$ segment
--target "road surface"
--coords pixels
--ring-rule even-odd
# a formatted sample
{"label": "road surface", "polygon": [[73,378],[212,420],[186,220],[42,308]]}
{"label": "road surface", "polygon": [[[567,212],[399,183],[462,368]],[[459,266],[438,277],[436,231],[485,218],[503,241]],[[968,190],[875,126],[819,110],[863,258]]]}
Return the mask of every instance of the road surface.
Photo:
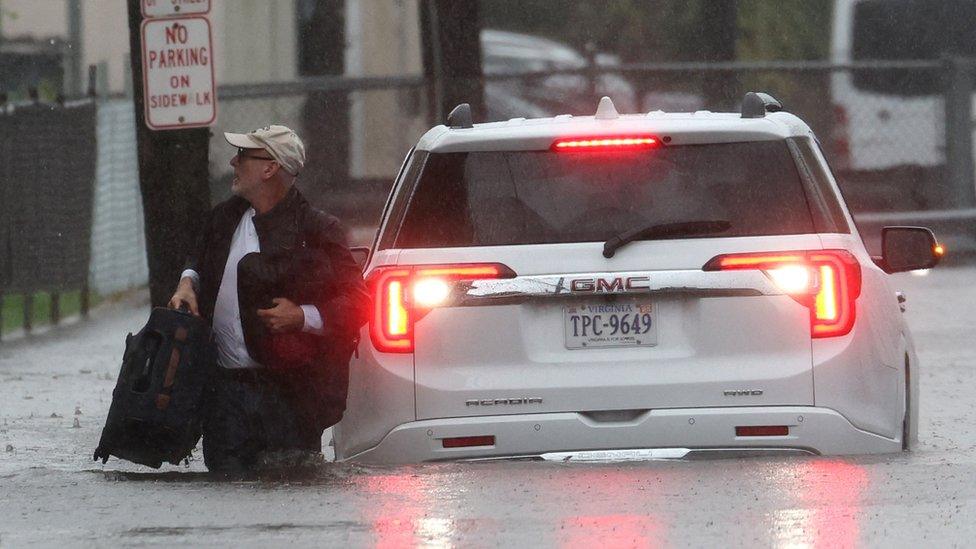
{"label": "road surface", "polygon": [[0,345],[0,547],[49,546],[296,546],[428,546],[432,547],[561,546],[652,547],[660,546],[905,547],[972,547],[976,525],[976,266],[937,268],[927,276],[897,275],[898,286],[908,294],[908,315],[922,361],[920,448],[910,454],[849,458],[769,458],[581,464],[528,462],[454,463],[382,468],[328,463],[307,472],[223,481],[207,476],[201,461],[157,471],[112,459],[105,466],[90,460],[111,399],[125,332],[138,330],[149,314],[144,295],[132,295],[96,310],[90,320]]}

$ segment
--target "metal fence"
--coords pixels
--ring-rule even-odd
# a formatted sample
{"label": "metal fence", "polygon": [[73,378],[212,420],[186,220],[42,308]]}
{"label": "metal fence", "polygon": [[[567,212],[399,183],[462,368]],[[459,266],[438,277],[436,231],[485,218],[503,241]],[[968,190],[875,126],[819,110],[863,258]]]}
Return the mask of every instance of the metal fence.
{"label": "metal fence", "polygon": [[90,274],[90,288],[98,294],[106,295],[145,285],[148,281],[148,273],[144,219],[139,179],[134,106],[132,99],[118,98],[107,98],[97,101],[97,163],[94,196]]}
{"label": "metal fence", "polygon": [[371,229],[377,222],[391,182],[405,155],[423,132],[435,123],[425,93],[426,85],[422,77],[387,78],[311,78],[296,82],[252,85],[223,86],[219,89],[220,113],[213,131],[210,150],[212,196],[215,202],[228,196],[232,174],[229,161],[234,151],[222,138],[223,131],[245,131],[275,123],[285,124],[297,131],[305,139],[308,162],[298,181],[299,188],[316,205],[339,216],[353,229],[352,240],[358,244],[367,243]]}
{"label": "metal fence", "polygon": [[[819,137],[870,250],[876,252],[880,226],[888,224],[932,225],[953,248],[975,250],[976,200],[973,170],[973,112],[974,71],[971,59],[930,62],[885,62],[838,65],[823,62],[683,64],[592,66],[577,70],[485,75],[483,121],[562,114],[591,115],[601,94],[613,96],[621,112],[735,110],[745,91],[767,91],[811,125]],[[147,275],[131,101],[87,100],[52,105],[28,104],[0,108],[0,306],[4,295],[96,287],[105,294],[145,283]],[[340,216],[352,229],[351,240],[359,245],[368,243],[402,158],[425,130],[438,122],[444,82],[430,82],[419,76],[376,78],[322,77],[286,83],[226,86],[219,88],[220,115],[211,140],[211,182],[214,201],[229,195],[232,149],[223,140],[220,132],[248,130],[275,122],[294,127],[307,140],[309,163],[298,184],[314,203]],[[912,91],[898,93],[899,84]]]}
{"label": "metal fence", "polygon": [[[135,136],[135,119],[132,99],[117,98],[87,99],[46,105],[37,100],[0,107],[0,235],[0,310],[20,317],[14,324],[28,332],[35,328],[36,296],[43,295],[51,310],[39,310],[48,323],[60,322],[62,295],[77,292],[81,314],[87,314],[90,293],[106,295],[147,284],[148,274]],[[0,315],[0,338],[5,326]],[[9,311],[12,304],[22,311]]]}
{"label": "metal fence", "polygon": [[[59,315],[58,298],[61,292],[87,288],[91,231],[94,170],[95,102],[88,100],[47,105],[34,102],[16,106],[5,106],[0,113],[0,220],[0,309],[4,295],[13,293],[32,297],[36,292],[52,293],[51,317],[56,320]],[[25,299],[24,325],[31,326],[31,305],[29,297]]]}
{"label": "metal fence", "polygon": [[[563,114],[591,115],[601,95],[611,95],[621,112],[721,110],[735,111],[745,91],[767,91],[779,99],[787,110],[803,118],[816,132],[869,247],[876,253],[881,224],[926,224],[935,226],[951,241],[950,248],[976,249],[972,132],[973,63],[967,60],[864,62],[840,65],[823,62],[699,63],[591,66],[584,69],[484,75],[484,121]],[[281,121],[295,128],[309,142],[310,166],[299,182],[317,204],[338,214],[350,225],[371,228],[376,222],[387,191],[405,153],[428,127],[437,123],[437,88],[419,77],[379,78],[324,77],[287,83],[223,87],[219,92],[221,112],[211,150],[214,197],[227,196],[230,151],[218,131],[250,129]],[[908,82],[909,92],[897,92],[895,84]]]}

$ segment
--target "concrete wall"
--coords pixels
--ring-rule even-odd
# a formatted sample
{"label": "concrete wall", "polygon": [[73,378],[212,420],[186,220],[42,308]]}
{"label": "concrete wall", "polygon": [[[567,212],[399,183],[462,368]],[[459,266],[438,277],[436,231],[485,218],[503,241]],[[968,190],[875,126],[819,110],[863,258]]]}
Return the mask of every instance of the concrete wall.
{"label": "concrete wall", "polygon": [[[297,62],[295,0],[212,0],[210,19],[212,24],[218,84],[261,82],[291,80],[296,77]],[[122,93],[128,89],[129,39],[126,0],[81,0],[82,75],[87,78],[87,65],[96,64],[104,71],[101,92]],[[28,38],[69,42],[68,0],[0,0],[0,8],[3,14],[0,31],[5,39]]]}
{"label": "concrete wall", "polygon": [[297,77],[297,41],[295,0],[212,0],[213,7],[210,17],[213,27],[217,63],[216,67],[218,84],[289,81]]}
{"label": "concrete wall", "polygon": [[[83,0],[79,3],[81,16],[81,68],[82,80],[76,93],[82,92],[87,86],[87,66],[94,63],[105,71],[102,82],[109,92],[122,92],[126,86],[129,43],[128,45],[127,18],[124,0]],[[4,39],[18,39],[53,40],[65,43],[65,64],[69,62],[68,56],[70,52],[68,0],[0,0],[0,9],[3,13],[1,33]],[[66,66],[65,75],[70,74]]]}
{"label": "concrete wall", "polygon": [[[352,76],[388,76],[421,75],[422,62],[418,4],[417,0],[346,0],[346,74]],[[387,178],[396,172],[406,153],[427,128],[425,99],[422,90],[394,90],[356,93],[352,95],[350,164],[351,176],[358,178]]]}

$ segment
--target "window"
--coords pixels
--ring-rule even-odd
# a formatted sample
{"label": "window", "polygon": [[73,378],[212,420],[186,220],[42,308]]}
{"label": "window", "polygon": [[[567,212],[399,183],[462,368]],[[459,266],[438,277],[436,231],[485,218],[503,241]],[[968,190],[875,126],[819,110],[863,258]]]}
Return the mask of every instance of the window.
{"label": "window", "polygon": [[833,177],[825,163],[826,161],[817,143],[809,138],[792,138],[788,141],[794,145],[798,159],[807,180],[806,194],[813,218],[815,228],[818,233],[850,233],[850,229],[833,183]]}
{"label": "window", "polygon": [[604,241],[621,232],[650,224],[692,221],[730,221],[731,228],[717,236],[743,236],[812,233],[814,227],[797,169],[785,141],[676,146],[638,152],[594,152],[574,153],[541,151],[445,153],[431,153],[419,176],[396,240],[396,248],[479,246]]}

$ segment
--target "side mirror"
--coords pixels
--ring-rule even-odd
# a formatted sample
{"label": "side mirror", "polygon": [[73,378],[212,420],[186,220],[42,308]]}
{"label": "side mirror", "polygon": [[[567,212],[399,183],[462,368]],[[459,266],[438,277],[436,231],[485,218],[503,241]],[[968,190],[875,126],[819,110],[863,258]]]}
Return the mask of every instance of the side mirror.
{"label": "side mirror", "polygon": [[882,256],[880,265],[886,273],[893,273],[932,268],[940,261],[944,254],[944,249],[937,241],[931,229],[920,227],[883,227],[882,232]]}
{"label": "side mirror", "polygon": [[356,262],[359,266],[361,271],[364,268],[369,257],[370,251],[370,247],[360,246],[355,247],[351,247],[350,250]]}

